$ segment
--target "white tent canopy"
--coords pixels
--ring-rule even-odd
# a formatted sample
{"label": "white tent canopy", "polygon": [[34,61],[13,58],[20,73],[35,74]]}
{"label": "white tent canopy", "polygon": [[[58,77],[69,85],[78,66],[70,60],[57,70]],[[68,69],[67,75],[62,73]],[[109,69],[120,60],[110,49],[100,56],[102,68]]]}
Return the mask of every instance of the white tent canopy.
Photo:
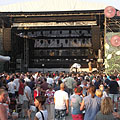
{"label": "white tent canopy", "polygon": [[20,1],[14,0],[0,0],[0,12],[37,12],[58,11],[69,11],[86,10],[102,10],[106,8],[108,6],[112,6],[119,10],[120,8],[120,0],[18,0]]}
{"label": "white tent canopy", "polygon": [[81,65],[79,63],[75,63],[71,66],[70,71],[70,72],[74,72],[72,71],[76,72],[80,72],[81,70]]}
{"label": "white tent canopy", "polygon": [[75,63],[70,67],[73,68],[80,68],[82,66],[80,64],[76,63]]}

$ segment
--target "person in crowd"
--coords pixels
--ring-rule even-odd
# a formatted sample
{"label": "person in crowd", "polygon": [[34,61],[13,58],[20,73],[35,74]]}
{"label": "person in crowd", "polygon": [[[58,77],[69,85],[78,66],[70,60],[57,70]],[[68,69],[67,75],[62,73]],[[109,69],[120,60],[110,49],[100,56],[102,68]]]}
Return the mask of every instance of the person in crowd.
{"label": "person in crowd", "polygon": [[107,88],[105,91],[104,86],[102,83],[99,87],[99,88],[102,92],[103,96],[102,94],[102,99],[106,97],[108,97]]}
{"label": "person in crowd", "polygon": [[7,98],[6,99],[7,95],[6,97],[6,91],[5,90],[0,88],[0,120],[8,120],[7,110],[3,103],[5,103]]}
{"label": "person in crowd", "polygon": [[11,98],[15,98],[15,96],[16,84],[13,82],[14,80],[13,76],[10,80],[10,81],[7,85],[9,96]]}
{"label": "person in crowd", "polygon": [[54,81],[56,86],[58,80],[59,80],[60,77],[57,72],[54,77]]}
{"label": "person in crowd", "polygon": [[30,79],[32,81],[28,82],[29,84],[27,85],[31,88],[32,94],[33,96],[33,92],[35,88],[35,81],[33,76],[31,76]]}
{"label": "person in crowd", "polygon": [[[74,91],[72,95],[71,94],[69,101],[70,99],[70,103],[71,103],[71,100],[74,95],[75,97],[75,93],[77,93],[77,87],[78,87],[80,86],[76,86],[74,89]],[[73,106],[70,104],[71,108],[71,114],[73,110]]]}
{"label": "person in crowd", "polygon": [[116,80],[118,83],[120,87],[120,78],[118,76]]}
{"label": "person in crowd", "polygon": [[80,85],[83,89],[83,95],[86,96],[87,95],[87,91],[89,87],[87,86],[87,82],[88,81],[84,80],[80,83],[82,84]]}
{"label": "person in crowd", "polygon": [[85,107],[85,113],[84,120],[94,120],[97,113],[100,109],[100,107],[101,99],[95,95],[95,93],[96,89],[94,85],[92,85],[91,87],[90,85],[89,91],[89,95],[83,98],[82,105],[81,103],[80,110],[84,110]]}
{"label": "person in crowd", "polygon": [[96,81],[97,80],[95,76],[94,76],[91,82],[92,85],[94,85]]}
{"label": "person in crowd", "polygon": [[18,96],[19,99],[18,100],[21,105],[23,104],[23,100],[24,90],[24,86],[23,79],[20,79],[19,82],[19,87],[18,92],[19,98]]}
{"label": "person in crowd", "polygon": [[99,90],[99,86],[101,83],[101,81],[99,77],[97,77],[94,84],[97,90],[98,88]]}
{"label": "person in crowd", "polygon": [[11,118],[10,110],[9,107],[10,103],[10,99],[7,91],[4,91],[7,93],[5,94],[6,96],[5,95],[6,99],[4,103],[2,104],[6,107],[7,111],[8,119]]}
{"label": "person in crowd", "polygon": [[41,86],[39,84],[35,87],[37,88],[34,90],[34,102],[35,100],[36,96],[40,96],[41,94]]}
{"label": "person in crowd", "polygon": [[15,97],[18,98],[18,92],[20,84],[19,85],[19,80],[20,80],[18,75],[15,75],[14,77],[14,81],[13,81],[16,85],[15,93]]}
{"label": "person in crowd", "polygon": [[104,83],[105,89],[107,89],[110,81],[105,74],[104,79]]}
{"label": "person in crowd", "polygon": [[29,83],[30,82],[31,82],[30,76],[28,72],[24,75],[24,81]]}
{"label": "person in crowd", "polygon": [[69,112],[69,102],[68,93],[64,91],[65,85],[66,84],[62,83],[60,85],[60,90],[57,90],[54,95],[55,110],[55,120],[65,120],[66,118],[66,114],[70,113]]}
{"label": "person in crowd", "polygon": [[[19,83],[18,96],[18,102],[21,110],[21,114],[23,109],[23,104],[24,90],[24,80],[21,78],[20,77]],[[21,115],[22,117],[22,114]]]}
{"label": "person in crowd", "polygon": [[41,85],[42,95],[43,93],[43,96],[48,88],[49,83],[48,85],[47,80],[46,78],[45,78],[44,77],[43,82]]}
{"label": "person in crowd", "polygon": [[6,89],[7,82],[5,78],[5,76],[1,75],[0,78],[0,87]]}
{"label": "person in crowd", "polygon": [[47,120],[48,118],[48,113],[44,106],[46,99],[46,97],[44,96],[38,96],[35,98],[35,102],[34,103],[37,108],[37,114],[36,112],[34,120]]}
{"label": "person in crowd", "polygon": [[9,83],[10,81],[10,75],[8,73],[6,76],[6,82]]}
{"label": "person in crowd", "polygon": [[100,89],[96,89],[96,92],[95,93],[97,97],[101,98],[103,95],[102,91]]}
{"label": "person in crowd", "polygon": [[52,74],[49,74],[49,77],[47,79],[47,83],[51,85],[53,85],[54,81],[52,77]]}
{"label": "person in crowd", "polygon": [[36,73],[32,73],[34,74],[32,75],[35,81],[36,82],[38,78],[39,72],[34,72]]}
{"label": "person in crowd", "polygon": [[106,98],[102,99],[101,104],[101,108],[99,112],[97,114],[95,118],[95,120],[115,120],[115,119],[112,113],[113,113],[113,105],[112,101],[110,97],[104,97]]}
{"label": "person in crowd", "polygon": [[76,82],[70,73],[68,78],[67,76],[64,81],[65,84],[68,89],[68,92],[69,96],[73,94],[73,89],[76,83]]}
{"label": "person in crowd", "polygon": [[89,78],[91,83],[94,77],[93,73],[89,73]]}
{"label": "person in crowd", "polygon": [[55,91],[60,90],[60,84],[63,82],[60,80],[59,79],[55,87],[54,88]]}
{"label": "person in crowd", "polygon": [[113,105],[114,103],[116,108],[118,111],[118,102],[117,98],[118,100],[119,87],[119,86],[116,80],[114,79],[116,79],[115,76],[111,76],[111,78],[110,76],[111,80],[109,84],[109,88],[108,86],[109,90],[109,95],[111,98],[113,102]]}
{"label": "person in crowd", "polygon": [[27,113],[29,109],[31,101],[32,101],[32,95],[30,87],[28,86],[28,82],[25,82],[24,85],[25,85],[24,92],[23,101],[24,115],[26,119],[27,117]]}
{"label": "person in crowd", "polygon": [[77,87],[75,91],[75,94],[71,96],[71,102],[72,112],[72,116],[73,120],[83,120],[83,115],[81,110],[80,112],[80,106],[82,102],[82,95],[81,97],[83,88],[81,87]]}
{"label": "person in crowd", "polygon": [[48,90],[46,90],[45,96],[47,97],[46,102],[46,107],[48,112],[48,116],[49,116],[48,120],[54,120],[54,96],[55,90],[54,90],[52,85],[48,85]]}

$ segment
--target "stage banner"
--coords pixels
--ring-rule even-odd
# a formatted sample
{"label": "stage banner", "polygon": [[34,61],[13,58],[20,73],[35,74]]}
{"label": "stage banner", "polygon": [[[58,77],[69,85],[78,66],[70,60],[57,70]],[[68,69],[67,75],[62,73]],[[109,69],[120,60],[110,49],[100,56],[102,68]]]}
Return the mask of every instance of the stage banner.
{"label": "stage banner", "polygon": [[106,32],[106,37],[104,45],[105,45],[105,57],[104,62],[105,68],[105,72],[109,74],[115,74],[120,73],[120,32],[108,32],[107,34]]}

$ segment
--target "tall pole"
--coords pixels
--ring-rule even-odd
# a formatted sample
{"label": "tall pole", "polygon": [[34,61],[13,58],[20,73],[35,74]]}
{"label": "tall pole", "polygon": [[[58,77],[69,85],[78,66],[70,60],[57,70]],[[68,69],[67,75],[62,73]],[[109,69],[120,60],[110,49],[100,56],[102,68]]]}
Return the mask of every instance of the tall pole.
{"label": "tall pole", "polygon": [[26,36],[24,38],[24,67],[26,72],[28,70],[29,60],[29,49],[28,40]]}
{"label": "tall pole", "polygon": [[[104,16],[104,56],[106,56],[105,46],[106,40],[107,27],[107,19],[105,15]],[[106,73],[106,70],[105,71]]]}
{"label": "tall pole", "polygon": [[[106,37],[107,27],[106,29],[107,24],[106,26],[107,23],[106,16],[104,18],[104,45],[105,43]],[[105,48],[104,47],[104,49],[105,49]]]}

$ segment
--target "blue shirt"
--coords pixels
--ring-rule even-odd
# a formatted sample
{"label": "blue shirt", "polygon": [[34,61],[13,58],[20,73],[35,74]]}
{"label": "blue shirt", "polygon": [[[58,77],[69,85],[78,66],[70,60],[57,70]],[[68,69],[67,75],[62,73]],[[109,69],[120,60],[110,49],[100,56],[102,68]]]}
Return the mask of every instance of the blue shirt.
{"label": "blue shirt", "polygon": [[72,114],[76,115],[77,114],[82,114],[82,111],[80,111],[80,104],[82,101],[82,97],[78,95],[77,96],[76,94],[72,96],[71,99],[73,110],[72,109]]}
{"label": "blue shirt", "polygon": [[91,95],[89,95],[85,97],[84,98],[85,112],[84,120],[94,120],[97,113],[100,109],[101,100],[102,99],[96,96],[93,98],[91,98]]}

